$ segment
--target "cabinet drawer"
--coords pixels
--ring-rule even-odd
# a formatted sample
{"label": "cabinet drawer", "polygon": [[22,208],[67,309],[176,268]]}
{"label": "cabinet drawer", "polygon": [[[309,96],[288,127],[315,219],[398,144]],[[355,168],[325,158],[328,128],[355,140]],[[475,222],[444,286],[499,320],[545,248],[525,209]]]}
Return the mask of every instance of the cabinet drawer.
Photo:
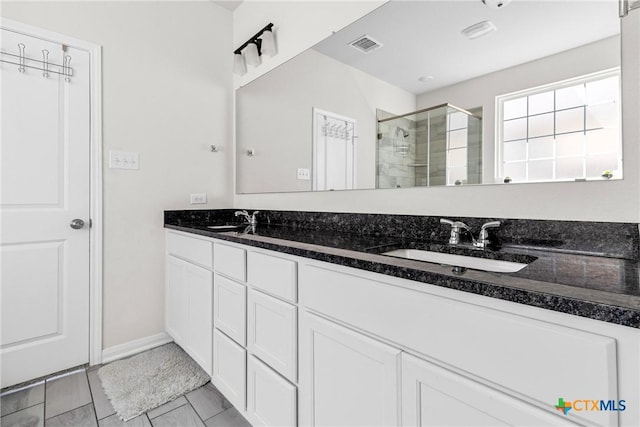
{"label": "cabinet drawer", "polygon": [[252,286],[260,289],[268,293],[295,303],[297,300],[297,262],[260,253],[250,251],[248,254],[247,265],[248,283]]}
{"label": "cabinet drawer", "polygon": [[214,320],[215,326],[237,342],[244,346],[246,343],[246,286],[233,281],[217,274],[214,274]]}
{"label": "cabinet drawer", "polygon": [[220,273],[243,282],[246,280],[246,251],[240,248],[218,243],[214,243],[214,269]]}
{"label": "cabinet drawer", "polygon": [[200,265],[211,269],[213,265],[212,246],[212,242],[205,240],[186,236],[168,231],[166,235],[166,247],[167,253],[183,259]]}
{"label": "cabinet drawer", "polygon": [[295,386],[287,381],[253,356],[249,356],[247,366],[247,412],[249,420],[253,426],[295,426],[297,417],[296,403],[297,399],[297,390]]}
{"label": "cabinet drawer", "polygon": [[246,400],[246,350],[215,328],[213,334],[213,347],[214,349],[212,382],[236,408],[241,412],[245,410]]}
{"label": "cabinet drawer", "polygon": [[296,307],[260,292],[250,289],[248,296],[248,350],[290,380],[295,382],[297,373],[297,322]]}

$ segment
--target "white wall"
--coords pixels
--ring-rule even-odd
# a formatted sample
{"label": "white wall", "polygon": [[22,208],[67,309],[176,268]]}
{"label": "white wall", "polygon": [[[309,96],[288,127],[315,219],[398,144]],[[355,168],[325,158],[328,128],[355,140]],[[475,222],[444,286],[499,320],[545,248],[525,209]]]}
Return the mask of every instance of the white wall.
{"label": "white wall", "polygon": [[[312,180],[297,180],[297,168],[312,168],[313,151],[312,142],[312,108],[317,108],[354,119],[357,124],[357,188],[375,188],[376,178],[376,166],[377,130],[376,107],[399,114],[416,110],[416,96],[408,92],[311,49],[293,58],[266,75],[237,90],[236,95],[237,111],[235,119],[241,130],[237,135],[237,166],[239,171],[236,181],[237,192],[248,193],[285,191],[311,191]],[[248,148],[255,149],[256,155],[251,158],[245,154]]]}
{"label": "white wall", "polygon": [[[3,2],[1,15],[8,18],[102,45],[103,49],[103,143],[104,165],[104,297],[103,349],[164,331],[164,249],[163,210],[193,208],[189,203],[189,193],[207,192],[209,204],[197,207],[210,208],[228,207],[232,204],[231,147],[232,97],[232,23],[231,12],[208,2]],[[141,171],[108,170],[108,153],[110,149],[140,152]],[[208,153],[209,144],[219,144],[223,149],[217,153]]]}
{"label": "white wall", "polygon": [[[463,216],[582,220],[597,221],[640,222],[640,123],[640,64],[638,57],[640,50],[640,10],[634,10],[622,22],[622,58],[624,180],[611,182],[553,183],[511,185],[462,186],[453,188],[434,187],[406,189],[264,194],[256,195],[234,195],[234,206],[261,209],[305,210],[412,214],[454,217]],[[322,19],[315,19],[293,7],[288,14],[278,14],[278,43],[289,46],[284,59],[294,54],[289,38],[296,38],[295,47],[301,51],[315,44],[321,34],[327,35],[345,22],[340,12],[342,3],[329,2],[322,5],[323,10]],[[234,14],[234,43],[241,43],[239,36],[248,34],[257,24],[250,18],[253,10],[256,15],[272,16],[265,10],[271,2],[245,2]],[[245,82],[255,78],[255,74],[247,74]],[[303,30],[307,25],[314,29],[308,34]]]}

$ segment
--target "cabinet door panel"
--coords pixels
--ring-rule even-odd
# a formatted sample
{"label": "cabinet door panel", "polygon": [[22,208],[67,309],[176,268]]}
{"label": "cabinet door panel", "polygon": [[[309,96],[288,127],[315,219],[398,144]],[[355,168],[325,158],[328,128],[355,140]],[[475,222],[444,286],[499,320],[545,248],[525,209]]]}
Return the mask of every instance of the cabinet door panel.
{"label": "cabinet door panel", "polygon": [[237,342],[242,345],[246,345],[246,286],[235,282],[215,273],[214,278],[214,320],[215,326]]}
{"label": "cabinet door panel", "polygon": [[167,332],[174,340],[178,344],[184,347],[185,342],[186,322],[185,314],[186,310],[185,263],[177,258],[170,256],[166,256],[166,275],[165,298],[165,328]]}
{"label": "cabinet door panel", "polygon": [[283,378],[253,356],[249,356],[247,370],[247,410],[249,419],[253,426],[296,426],[296,387]]}
{"label": "cabinet door panel", "polygon": [[188,354],[211,376],[212,371],[212,338],[213,320],[212,309],[213,303],[212,299],[213,291],[213,273],[203,268],[190,264],[186,264],[185,272],[187,296],[186,314],[187,330],[187,339],[184,347]]}
{"label": "cabinet door panel", "polygon": [[400,391],[399,375],[400,351],[353,331],[308,313],[303,313],[301,317],[300,344],[300,424],[312,426],[390,426],[399,424],[398,400]]}
{"label": "cabinet door panel", "polygon": [[297,372],[296,366],[297,360],[296,356],[297,346],[296,307],[272,297],[251,289],[248,296],[248,350],[291,381],[295,381]]}
{"label": "cabinet door panel", "polygon": [[232,340],[216,329],[214,329],[213,336],[214,355],[213,360],[213,372],[212,381],[215,385],[233,405],[237,409],[241,412],[245,410],[246,400],[246,350],[238,345]]}
{"label": "cabinet door panel", "polygon": [[[407,354],[402,354],[402,418],[403,426],[439,427],[452,426],[485,426],[489,427],[510,426],[577,426],[568,416],[557,415],[521,401],[463,376]],[[551,402],[548,408],[553,408]]]}

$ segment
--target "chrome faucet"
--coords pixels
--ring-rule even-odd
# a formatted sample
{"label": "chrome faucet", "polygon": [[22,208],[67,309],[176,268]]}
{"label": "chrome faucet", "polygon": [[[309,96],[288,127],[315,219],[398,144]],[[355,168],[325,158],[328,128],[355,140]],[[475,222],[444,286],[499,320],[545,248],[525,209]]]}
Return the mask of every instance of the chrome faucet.
{"label": "chrome faucet", "polygon": [[464,223],[459,221],[452,221],[444,218],[439,220],[441,224],[446,224],[451,226],[451,232],[449,240],[449,244],[456,245],[460,244],[460,236],[462,232],[466,230],[469,234],[473,242],[476,243],[470,228]]}
{"label": "chrome faucet", "polygon": [[257,220],[256,215],[260,212],[258,211],[254,211],[253,214],[249,215],[249,213],[245,210],[241,210],[243,211],[237,211],[235,212],[235,216],[241,216],[246,220],[248,224],[254,227],[257,225]]}
{"label": "chrome faucet", "polygon": [[502,224],[498,221],[493,221],[483,224],[480,231],[478,240],[475,239],[471,230],[465,223],[458,221],[452,221],[444,218],[439,220],[441,224],[446,224],[451,226],[451,232],[449,240],[449,244],[454,245],[459,245],[461,242],[461,233],[466,230],[471,238],[471,242],[474,247],[481,248],[487,248],[491,243],[488,231],[489,228],[497,228]]}

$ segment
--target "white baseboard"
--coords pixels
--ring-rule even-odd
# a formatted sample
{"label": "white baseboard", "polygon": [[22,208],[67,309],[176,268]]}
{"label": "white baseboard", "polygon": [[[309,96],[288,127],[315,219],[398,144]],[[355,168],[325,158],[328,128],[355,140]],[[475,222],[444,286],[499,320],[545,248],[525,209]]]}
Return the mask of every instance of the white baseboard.
{"label": "white baseboard", "polygon": [[165,332],[163,332],[158,334],[138,339],[111,347],[107,348],[102,351],[102,364],[106,363],[133,355],[141,352],[173,341],[171,337]]}

